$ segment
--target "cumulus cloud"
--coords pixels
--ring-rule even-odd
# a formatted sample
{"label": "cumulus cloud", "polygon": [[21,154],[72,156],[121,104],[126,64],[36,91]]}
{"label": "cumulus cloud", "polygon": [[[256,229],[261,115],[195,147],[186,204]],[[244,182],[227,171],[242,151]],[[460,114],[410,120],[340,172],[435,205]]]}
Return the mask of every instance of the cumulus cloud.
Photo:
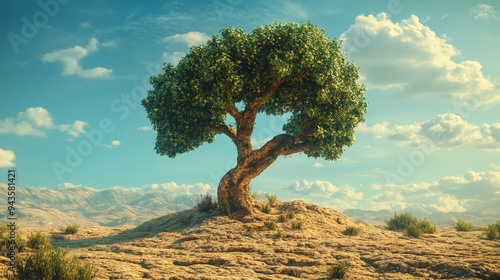
{"label": "cumulus cloud", "polygon": [[462,212],[472,208],[482,202],[500,197],[500,171],[496,170],[483,172],[469,171],[462,176],[451,176],[445,177],[440,180],[432,182],[405,184],[379,184],[371,186],[373,190],[377,190],[380,192],[366,199],[368,209],[373,210],[380,210],[384,209],[394,211],[399,211],[412,206],[418,205],[422,208],[432,209],[444,212]]}
{"label": "cumulus cloud", "polygon": [[173,65],[177,65],[180,60],[185,56],[185,53],[183,52],[174,52],[172,53],[166,52],[162,54],[161,62],[164,63],[170,63]]}
{"label": "cumulus cloud", "polygon": [[113,141],[109,144],[105,144],[104,146],[108,148],[115,148],[120,146],[121,144],[122,143],[118,140],[111,140]]}
{"label": "cumulus cloud", "polygon": [[148,192],[166,192],[174,196],[187,195],[194,195],[202,193],[215,193],[215,188],[211,187],[210,185],[201,183],[189,184],[178,184],[174,182],[166,182],[168,183],[156,184],[152,184],[146,185],[140,188],[141,191]]}
{"label": "cumulus cloud", "polygon": [[318,168],[323,166],[323,164],[319,162],[316,162],[311,165],[313,167],[317,167]]}
{"label": "cumulus cloud", "polygon": [[340,38],[348,55],[360,68],[360,72],[364,83],[373,88],[380,88],[384,89],[395,88],[400,89],[402,94],[409,97],[440,96],[456,102],[478,106],[500,101],[499,91],[489,78],[483,75],[481,63],[474,61],[468,61],[456,62],[451,59],[461,54],[456,48],[420,22],[418,17],[414,15],[398,23],[392,22],[385,13],[376,16],[370,15],[361,15],[356,18],[355,22]]}
{"label": "cumulus cloud", "polygon": [[153,128],[150,126],[141,126],[143,127],[138,127],[137,130],[142,131],[151,131]]}
{"label": "cumulus cloud", "polygon": [[485,4],[480,3],[470,9],[475,19],[483,19],[487,20],[490,18],[497,19],[495,20],[500,20],[495,9],[492,6]]}
{"label": "cumulus cloud", "polygon": [[88,124],[85,122],[78,120],[71,124],[55,124],[53,119],[49,112],[44,107],[33,107],[27,109],[23,112],[18,113],[16,118],[8,118],[0,121],[0,134],[11,134],[23,136],[28,135],[42,137],[46,136],[48,130],[58,130],[64,133],[66,133],[73,138],[76,138],[80,136],[85,132],[85,128]]}
{"label": "cumulus cloud", "polygon": [[[89,69],[83,69],[80,64],[81,60],[87,56],[91,53],[96,52],[99,48],[99,42],[96,38],[92,38],[89,42],[86,47],[76,46],[70,48],[59,50],[49,53],[47,53],[42,56],[42,60],[45,62],[61,62],[63,65],[63,76],[76,75],[80,77],[87,78],[103,78],[111,76],[113,70],[101,67],[97,67]],[[108,43],[104,46],[110,46]],[[115,43],[110,45],[117,45]]]}
{"label": "cumulus cloud", "polygon": [[376,139],[381,139],[397,141],[402,145],[416,146],[425,145],[432,145],[438,148],[445,148],[449,149],[460,148],[480,148],[492,150],[500,150],[500,123],[475,125],[463,120],[460,116],[452,113],[445,113],[437,116],[429,121],[405,125],[390,125],[387,121],[371,126],[364,124],[360,125],[357,131],[373,134]]}
{"label": "cumulus cloud", "polygon": [[206,43],[210,38],[207,34],[199,32],[193,31],[183,34],[177,34],[166,37],[163,40],[163,42],[168,43],[183,43],[190,47],[192,46]]}
{"label": "cumulus cloud", "polygon": [[312,181],[303,180],[301,181],[296,181],[290,185],[287,189],[292,192],[292,197],[308,200],[318,204],[330,207],[333,207],[338,210],[343,210],[356,207],[358,202],[363,199],[363,193],[357,191],[351,186],[346,185],[344,186],[338,187],[327,181],[318,181],[320,180]]}
{"label": "cumulus cloud", "polygon": [[5,150],[1,148],[0,149],[0,167],[14,167],[15,165],[14,161],[16,157],[14,152],[10,150]]}

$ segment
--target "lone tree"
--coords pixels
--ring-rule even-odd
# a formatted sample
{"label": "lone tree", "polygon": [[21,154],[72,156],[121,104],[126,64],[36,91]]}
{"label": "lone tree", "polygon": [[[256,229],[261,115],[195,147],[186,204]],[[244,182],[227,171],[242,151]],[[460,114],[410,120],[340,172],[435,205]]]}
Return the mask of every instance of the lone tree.
{"label": "lone tree", "polygon": [[[322,30],[310,23],[300,24],[293,23],[281,24],[276,23],[256,28],[252,34],[246,34],[242,29],[226,28],[221,31],[221,37],[215,35],[206,44],[192,47],[190,51],[177,65],[167,64],[159,75],[151,77],[152,88],[142,103],[157,134],[155,149],[157,153],[171,158],[199,147],[205,142],[212,143],[217,134],[225,134],[235,144],[237,152],[237,164],[222,177],[218,187],[218,203],[220,211],[239,220],[251,214],[253,209],[248,187],[250,181],[272,164],[280,156],[302,152],[309,157],[337,160],[346,146],[353,144],[355,127],[364,120],[366,109],[363,84],[357,84],[358,74],[357,67],[346,60],[338,41],[329,39]],[[284,133],[277,135],[257,150],[252,148],[251,138],[256,118],[259,113],[289,117],[282,129]],[[237,125],[228,124],[228,115],[232,116]]]}

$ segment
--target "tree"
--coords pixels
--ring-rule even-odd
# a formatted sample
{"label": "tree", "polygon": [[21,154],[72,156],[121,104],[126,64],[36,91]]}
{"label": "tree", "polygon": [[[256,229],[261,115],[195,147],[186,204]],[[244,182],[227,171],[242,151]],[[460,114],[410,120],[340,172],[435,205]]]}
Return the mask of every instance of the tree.
{"label": "tree", "polygon": [[[166,64],[161,74],[151,77],[152,88],[142,103],[157,134],[155,149],[158,154],[170,157],[193,150],[205,142],[212,143],[217,134],[225,134],[235,144],[237,152],[237,164],[222,177],[218,187],[218,202],[220,211],[240,220],[253,211],[248,184],[280,156],[302,152],[309,157],[337,160],[346,146],[350,146],[354,141],[354,128],[365,119],[366,103],[363,95],[365,87],[357,82],[359,77],[357,67],[345,59],[339,40],[331,40],[313,24],[277,23],[254,29],[253,34],[247,34],[240,28],[222,28],[221,37],[214,35],[206,44],[192,47],[190,51],[177,65]],[[251,138],[256,118],[259,113],[270,115],[284,115],[289,118],[282,128],[284,133],[277,135],[257,150],[252,148]],[[234,119],[235,125],[229,124],[228,115]]]}

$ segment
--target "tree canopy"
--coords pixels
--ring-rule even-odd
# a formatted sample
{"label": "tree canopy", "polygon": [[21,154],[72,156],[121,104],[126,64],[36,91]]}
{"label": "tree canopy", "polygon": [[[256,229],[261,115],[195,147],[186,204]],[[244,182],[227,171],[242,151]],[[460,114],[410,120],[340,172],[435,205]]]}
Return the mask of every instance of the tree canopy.
{"label": "tree canopy", "polygon": [[[364,97],[364,85],[358,83],[358,68],[352,63],[347,61],[338,40],[330,40],[321,29],[310,23],[275,23],[255,28],[250,35],[241,29],[231,27],[222,29],[220,35],[215,35],[205,44],[192,47],[189,53],[184,56],[177,65],[166,64],[162,73],[151,78],[152,88],[142,103],[157,134],[155,149],[158,154],[172,157],[195,149],[206,142],[213,142],[217,134],[224,134],[232,140],[238,150],[238,166],[251,159],[256,163],[264,158],[264,154],[274,153],[274,157],[302,152],[309,157],[337,160],[346,146],[353,144],[355,127],[363,121],[367,106]],[[259,113],[290,116],[282,128],[284,133],[276,136],[259,149],[253,150],[250,140],[256,117]],[[236,120],[236,126],[228,124],[228,114]]]}

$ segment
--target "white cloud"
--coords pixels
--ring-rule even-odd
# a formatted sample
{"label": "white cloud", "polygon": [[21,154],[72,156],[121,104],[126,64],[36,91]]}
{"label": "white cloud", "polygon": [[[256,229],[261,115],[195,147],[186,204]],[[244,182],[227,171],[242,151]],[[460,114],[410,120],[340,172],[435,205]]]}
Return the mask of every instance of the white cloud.
{"label": "white cloud", "polygon": [[357,131],[373,134],[376,139],[384,139],[397,141],[402,145],[416,146],[425,145],[432,145],[438,148],[444,148],[448,149],[459,148],[480,148],[494,150],[500,150],[500,123],[486,124],[478,125],[469,123],[456,114],[450,113],[445,113],[437,116],[432,120],[425,122],[406,125],[395,125],[391,126],[388,122],[384,122],[370,126],[364,124],[360,125]]}
{"label": "white cloud", "polygon": [[174,52],[172,53],[166,52],[162,54],[161,63],[170,63],[175,66],[176,65],[177,65],[180,60],[185,56],[185,53],[183,52]]}
{"label": "white cloud", "polygon": [[183,43],[190,47],[196,45],[198,45],[206,43],[211,37],[204,33],[193,31],[183,34],[177,34],[169,36],[163,39],[163,42],[170,43]]}
{"label": "white cloud", "polygon": [[497,87],[482,73],[482,65],[476,61],[470,61],[454,62],[452,58],[457,56],[461,53],[444,39],[437,36],[431,29],[420,22],[418,17],[414,15],[398,23],[392,22],[384,12],[377,16],[369,15],[370,16],[361,15],[356,18],[355,22],[340,38],[349,57],[359,66],[363,81],[368,87],[385,89],[394,88],[400,89],[402,94],[409,97],[440,96],[456,102],[469,104],[477,106],[494,103],[500,100]]}
{"label": "white cloud", "polygon": [[110,148],[115,148],[121,145],[121,142],[118,140],[111,140],[113,141],[109,144],[105,144],[104,146]]}
{"label": "white cloud", "polygon": [[88,21],[84,21],[80,23],[79,26],[80,28],[84,28],[85,29],[90,28],[92,27],[90,23]]}
{"label": "white cloud", "polygon": [[99,49],[99,41],[95,38],[91,38],[91,39],[86,47],[76,46],[69,48],[47,53],[42,56],[42,60],[45,62],[61,62],[64,68],[62,75],[67,76],[72,75],[76,75],[80,77],[87,78],[103,78],[111,76],[113,70],[101,67],[97,67],[89,69],[83,69],[80,64],[81,60],[90,54],[90,53],[95,52]]}
{"label": "white cloud", "polygon": [[324,166],[322,165],[324,164],[317,162],[314,163],[310,166],[314,167],[318,167],[317,168]]}
{"label": "white cloud", "polygon": [[190,184],[182,184],[180,185],[174,182],[169,182],[161,184],[154,184],[146,185],[140,188],[140,190],[146,192],[156,191],[166,192],[174,196],[198,194],[203,193],[210,193],[214,194],[216,189],[207,184],[200,183]]}
{"label": "white cloud", "polygon": [[15,165],[14,161],[16,157],[14,152],[10,150],[5,150],[0,148],[0,167],[14,167]]}
{"label": "white cloud", "polygon": [[137,130],[142,131],[151,131],[152,129],[152,127],[150,126],[141,126],[143,127],[138,127]]}
{"label": "white cloud", "polygon": [[18,113],[16,118],[8,118],[0,121],[0,134],[13,134],[23,136],[28,135],[42,137],[46,136],[47,131],[52,130],[58,130],[67,134],[74,138],[81,136],[85,132],[84,129],[88,124],[85,122],[78,120],[71,124],[55,124],[51,115],[44,107],[33,107],[27,109],[23,112]]}
{"label": "white cloud", "polygon": [[470,9],[475,19],[484,19],[486,20],[490,18],[493,18],[497,20],[500,20],[495,9],[492,6],[485,4],[480,3]]}

